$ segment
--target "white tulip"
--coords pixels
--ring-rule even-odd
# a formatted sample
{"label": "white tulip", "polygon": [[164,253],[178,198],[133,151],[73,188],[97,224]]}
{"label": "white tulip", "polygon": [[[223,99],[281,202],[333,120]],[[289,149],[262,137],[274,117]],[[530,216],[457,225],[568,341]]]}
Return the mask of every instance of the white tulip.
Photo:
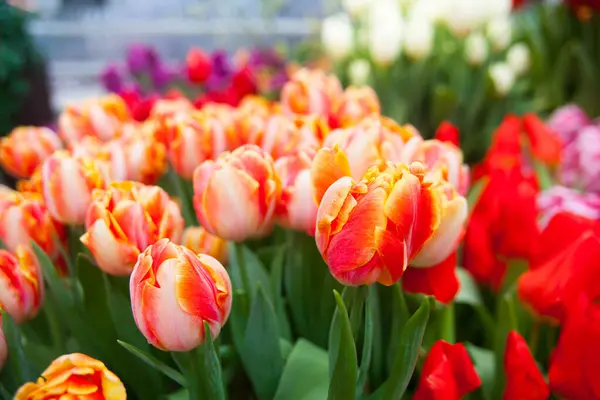
{"label": "white tulip", "polygon": [[509,93],[513,86],[516,78],[513,70],[507,63],[503,62],[498,62],[490,66],[489,70],[489,74],[494,86],[495,90],[497,94],[503,97]]}
{"label": "white tulip", "polygon": [[342,0],[342,5],[346,12],[348,12],[351,16],[356,18],[360,16],[369,9],[374,0]]}
{"label": "white tulip", "polygon": [[446,0],[441,18],[452,32],[459,37],[463,37],[483,24],[487,19],[488,10],[487,5],[487,0]]}
{"label": "white tulip", "polygon": [[488,56],[488,45],[487,40],[484,35],[478,32],[476,32],[469,35],[465,41],[465,55],[467,62],[471,65],[477,66],[482,64],[486,60]]}
{"label": "white tulip", "polygon": [[433,46],[434,32],[434,27],[431,21],[413,18],[407,23],[404,41],[404,49],[407,55],[412,58],[418,60],[427,57],[431,52]]}
{"label": "white tulip", "polygon": [[397,3],[393,0],[379,0],[372,5],[369,15],[368,47],[373,58],[378,64],[386,65],[395,60],[400,52],[402,44],[404,29],[404,23]]}
{"label": "white tulip", "polygon": [[364,59],[357,59],[352,61],[348,67],[348,72],[349,78],[352,84],[359,86],[364,85],[367,83],[369,76],[371,72],[371,66],[368,60]]}
{"label": "white tulip", "polygon": [[325,18],[323,21],[321,29],[321,41],[327,52],[335,59],[342,59],[349,55],[352,51],[354,46],[354,34],[351,22],[347,14],[341,13]]}
{"label": "white tulip", "polygon": [[446,1],[442,2],[441,4],[439,0],[417,0],[410,9],[410,14],[409,19],[415,19],[426,20],[434,23],[440,20],[444,12],[444,8],[446,5]]}
{"label": "white tulip", "polygon": [[507,48],[511,41],[512,35],[512,27],[511,20],[507,17],[502,17],[495,19],[491,20],[487,25],[486,33],[492,45],[493,51],[501,51]]}
{"label": "white tulip", "polygon": [[518,76],[522,75],[528,71],[530,66],[530,51],[528,46],[524,43],[517,43],[510,47],[507,54],[507,62],[513,70],[516,75]]}

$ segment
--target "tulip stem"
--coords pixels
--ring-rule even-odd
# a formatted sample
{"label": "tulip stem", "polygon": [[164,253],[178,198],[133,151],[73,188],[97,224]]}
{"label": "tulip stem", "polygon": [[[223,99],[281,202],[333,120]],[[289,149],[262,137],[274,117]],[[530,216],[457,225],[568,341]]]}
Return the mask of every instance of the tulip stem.
{"label": "tulip stem", "polygon": [[250,281],[247,270],[246,265],[244,253],[244,246],[243,242],[234,242],[236,257],[241,279],[242,287],[249,295],[252,295]]}
{"label": "tulip stem", "polygon": [[535,359],[539,345],[541,329],[541,324],[539,320],[535,319],[531,328],[529,336],[529,345],[531,353]]}
{"label": "tulip stem", "polygon": [[441,338],[449,343],[454,344],[456,340],[455,335],[455,312],[453,303],[448,304],[443,306],[445,307],[441,311],[441,315],[440,326],[441,324],[440,334]]}

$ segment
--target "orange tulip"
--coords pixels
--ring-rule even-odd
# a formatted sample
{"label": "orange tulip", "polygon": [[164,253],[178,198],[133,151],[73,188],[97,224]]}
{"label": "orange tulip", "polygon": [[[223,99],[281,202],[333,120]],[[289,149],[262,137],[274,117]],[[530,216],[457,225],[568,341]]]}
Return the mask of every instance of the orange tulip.
{"label": "orange tulip", "polygon": [[41,269],[33,251],[24,246],[18,246],[13,254],[6,250],[0,250],[0,303],[5,311],[19,324],[34,317],[37,314],[44,297],[44,287]]}
{"label": "orange tulip", "polygon": [[185,246],[197,254],[206,254],[216,259],[225,265],[228,261],[227,242],[221,238],[211,234],[207,230],[202,227],[189,227],[184,230],[181,242]]}
{"label": "orange tulip", "polygon": [[213,103],[208,103],[202,107],[202,112],[211,117],[217,120],[222,124],[227,140],[227,147],[229,151],[243,145],[238,127],[236,113],[237,109],[227,104]]}
{"label": "orange tulip", "polygon": [[147,184],[155,184],[164,173],[167,167],[166,150],[163,144],[155,140],[152,136],[146,135],[139,131],[133,133],[107,143],[106,148],[110,161],[112,176],[114,180],[130,180],[137,181]]}
{"label": "orange tulip", "polygon": [[0,195],[0,237],[8,250],[15,251],[19,245],[29,247],[32,240],[47,253],[51,259],[56,260],[60,257],[59,243],[65,236],[65,231],[63,226],[52,219],[40,196],[36,194],[12,192],[4,195]]}
{"label": "orange tulip", "polygon": [[[324,191],[322,187],[315,186],[319,205],[317,217],[316,243],[333,276],[342,283],[348,285],[371,284],[375,282],[391,285],[398,281],[409,264],[440,226],[442,201],[440,191],[433,188],[431,183],[424,181],[425,169],[420,163],[414,163],[409,166],[402,164],[394,165],[389,163],[371,167],[359,183],[346,175],[329,185],[326,181],[336,176],[329,171],[313,167],[313,183],[328,186]],[[344,154],[337,156],[344,163]],[[330,151],[323,148],[319,153]]]}
{"label": "orange tulip", "polygon": [[175,351],[189,351],[203,343],[205,339],[204,321],[208,323],[212,336],[216,338],[227,319],[231,308],[232,292],[230,279],[224,267],[213,257],[202,254],[197,255],[185,247],[176,245],[165,238],[148,247],[140,256],[131,276],[130,283],[130,290],[133,314],[136,324],[149,343],[162,350]]}
{"label": "orange tulip", "polygon": [[282,115],[274,115],[268,119],[263,129],[256,131],[255,137],[249,138],[249,142],[258,145],[271,154],[275,160],[300,150],[315,151],[319,147],[319,143],[313,132],[309,129],[299,129],[297,125],[290,119]]}
{"label": "orange tulip", "polygon": [[126,103],[117,95],[111,94],[100,98],[77,104],[69,105],[59,117],[58,121],[59,133],[64,140],[69,143],[77,142],[86,136],[92,136],[96,137],[102,141],[106,141],[112,139],[121,135],[123,123],[127,121],[131,120]]}
{"label": "orange tulip", "polygon": [[281,199],[276,211],[277,217],[280,224],[285,227],[298,230],[305,231],[311,235],[315,235],[315,229],[317,210],[317,205],[314,200],[314,192],[310,174],[311,162],[311,158],[306,152],[297,152],[296,154],[290,155],[277,160],[275,164],[275,168],[282,182],[283,189]]}
{"label": "orange tulip", "polygon": [[116,375],[107,369],[102,362],[80,353],[64,355],[54,360],[35,383],[31,382],[24,385],[18,390],[15,396],[15,400],[87,399],[102,400],[126,400],[127,396],[124,385]]}
{"label": "orange tulip", "polygon": [[194,109],[194,105],[187,99],[183,97],[172,99],[160,99],[155,102],[150,113],[150,118],[152,119],[161,118],[167,116],[171,116],[183,112],[192,112]]}
{"label": "orange tulip", "polygon": [[171,164],[177,173],[186,179],[191,179],[196,168],[206,160],[211,160],[216,159],[219,155],[227,150],[227,140],[223,125],[216,119],[200,111],[196,111],[189,114],[179,114],[168,123],[169,137],[168,153]]}
{"label": "orange tulip", "polygon": [[0,141],[0,163],[4,169],[12,175],[18,178],[29,178],[42,163],[48,157],[55,151],[62,148],[62,143],[56,134],[50,129],[43,127],[24,126],[16,128],[6,137]]}
{"label": "orange tulip", "polygon": [[226,240],[242,241],[248,238],[262,237],[269,234],[273,227],[273,219],[276,205],[279,200],[281,192],[281,183],[275,171],[273,160],[270,155],[255,145],[245,145],[231,152],[224,153],[215,161],[206,161],[195,171],[193,180],[194,186],[194,205],[199,222],[210,232]]}
{"label": "orange tulip", "polygon": [[328,116],[332,107],[332,103],[338,99],[342,94],[342,88],[338,79],[332,75],[327,75],[321,70],[301,69],[294,73],[290,80],[283,86],[281,94],[281,101],[284,111],[289,114],[316,114],[324,116]]}
{"label": "orange tulip", "polygon": [[17,181],[16,187],[19,192],[24,193],[30,193],[35,194],[42,195],[42,180],[41,165],[35,171],[29,179]]}
{"label": "orange tulip", "polygon": [[376,93],[371,87],[365,86],[358,87],[356,86],[350,86],[344,91],[343,95],[336,99],[333,104],[332,111],[332,117],[337,126],[344,128],[355,125],[366,117],[372,114],[380,115],[381,109],[379,101]]}
{"label": "orange tulip", "polygon": [[42,167],[42,192],[45,204],[53,218],[65,224],[84,224],[87,209],[92,199],[92,191],[98,188],[103,189],[108,179],[107,172],[102,164],[91,159],[71,157],[67,152],[56,152],[46,160]]}
{"label": "orange tulip", "polygon": [[179,208],[175,202],[171,200],[164,190],[156,186],[146,186],[138,182],[124,181],[112,183],[106,190],[96,190],[93,195],[94,199],[88,210],[86,220],[86,233],[82,236],[81,240],[90,250],[101,269],[107,273],[115,275],[129,275],[140,253],[147,247],[161,238],[168,238],[175,241],[180,241],[184,225]]}

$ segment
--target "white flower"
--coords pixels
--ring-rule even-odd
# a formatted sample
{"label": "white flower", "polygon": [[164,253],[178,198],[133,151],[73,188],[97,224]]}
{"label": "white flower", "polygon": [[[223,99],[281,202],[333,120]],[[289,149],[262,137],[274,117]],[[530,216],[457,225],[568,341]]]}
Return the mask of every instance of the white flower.
{"label": "white flower", "polygon": [[372,5],[369,16],[368,47],[373,58],[378,64],[387,65],[396,59],[401,49],[404,30],[404,23],[397,3],[393,0],[379,0]]}
{"label": "white flower", "polygon": [[489,39],[492,45],[493,51],[501,51],[507,48],[511,41],[512,35],[512,25],[510,19],[507,17],[501,17],[490,21],[487,26],[486,32]]}
{"label": "white flower", "polygon": [[367,83],[369,76],[371,72],[371,66],[368,60],[364,59],[357,59],[352,61],[348,67],[348,72],[349,78],[352,84],[359,86],[364,85]]}
{"label": "white flower", "polygon": [[507,62],[513,70],[516,75],[518,76],[522,75],[528,71],[530,66],[530,51],[528,46],[524,43],[517,43],[510,47],[507,54]]}
{"label": "white flower", "polygon": [[354,34],[351,22],[347,15],[348,14],[341,13],[325,18],[323,21],[321,29],[321,41],[327,52],[335,59],[341,59],[350,54],[353,48],[353,36]]}
{"label": "white flower", "polygon": [[485,3],[487,7],[486,14],[486,20],[490,20],[507,17],[510,13],[512,9],[512,0],[487,0],[483,3]]}
{"label": "white flower", "polygon": [[418,60],[427,57],[431,52],[433,46],[434,30],[433,24],[428,20],[417,18],[411,18],[406,27],[404,42],[404,49],[407,55],[412,58]]}
{"label": "white flower", "polygon": [[[441,17],[451,31],[456,35],[460,37],[464,37],[469,33],[483,24],[487,19],[488,10],[487,5],[487,0],[446,0],[444,6],[443,13]],[[439,6],[443,6],[440,2]]]}
{"label": "white flower", "polygon": [[445,2],[441,3],[437,0],[416,0],[410,9],[410,15],[409,19],[417,19],[426,20],[432,22],[437,22],[441,18],[444,8]]}
{"label": "white flower", "polygon": [[496,93],[501,96],[505,96],[509,93],[513,86],[516,78],[514,73],[511,67],[507,63],[503,62],[497,62],[490,66],[489,70],[489,74],[494,86]]}
{"label": "white flower", "polygon": [[469,64],[477,66],[482,64],[486,60],[488,56],[488,45],[487,40],[480,32],[476,32],[471,34],[466,38],[465,43],[465,56]]}
{"label": "white flower", "polygon": [[342,5],[345,10],[353,17],[359,17],[363,13],[367,11],[373,2],[375,0],[342,0]]}

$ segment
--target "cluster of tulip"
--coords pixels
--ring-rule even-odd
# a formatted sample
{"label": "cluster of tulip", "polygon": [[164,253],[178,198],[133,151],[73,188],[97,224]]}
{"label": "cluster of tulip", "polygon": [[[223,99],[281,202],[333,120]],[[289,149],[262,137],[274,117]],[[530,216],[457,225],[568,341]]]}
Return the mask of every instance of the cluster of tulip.
{"label": "cluster of tulip", "polygon": [[[530,145],[538,171],[554,160],[560,144],[538,117],[508,118],[497,133],[494,146],[474,176],[487,182],[477,203],[466,233],[464,264],[469,273],[456,265],[469,211],[466,195],[471,181],[458,144],[458,131],[447,122],[439,126],[435,139],[425,141],[416,129],[382,116],[377,96],[368,86],[342,89],[338,80],[319,71],[299,70],[284,87],[280,103],[247,96],[238,107],[208,103],[198,110],[185,99],[157,101],[146,121],[134,122],[119,96],[109,96],[67,108],[58,119],[58,135],[46,128],[19,127],[0,143],[0,161],[4,169],[21,179],[15,191],[4,187],[0,195],[0,305],[4,311],[0,343],[1,393],[16,391],[16,399],[83,398],[112,399],[161,397],[290,399],[361,398],[399,399],[406,392],[421,400],[439,398],[458,399],[470,392],[485,399],[499,392],[507,399],[548,397],[549,390],[517,326],[507,325],[514,312],[509,290],[500,289],[510,257],[530,255],[536,247],[524,238],[529,232],[523,222],[535,217],[537,181],[522,155],[524,138]],[[487,330],[483,339],[468,335],[458,344],[454,303],[473,306]],[[519,294],[535,308],[538,297],[527,295],[547,276],[543,265],[524,274],[519,282]],[[491,316],[471,276],[501,292],[497,319]],[[489,379],[489,339],[503,368],[492,369],[501,379]],[[572,377],[562,375],[556,393],[569,394],[564,382]],[[421,377],[410,382],[416,367]],[[423,353],[428,355],[423,365],[417,363]],[[562,349],[563,357],[576,357]]]}

